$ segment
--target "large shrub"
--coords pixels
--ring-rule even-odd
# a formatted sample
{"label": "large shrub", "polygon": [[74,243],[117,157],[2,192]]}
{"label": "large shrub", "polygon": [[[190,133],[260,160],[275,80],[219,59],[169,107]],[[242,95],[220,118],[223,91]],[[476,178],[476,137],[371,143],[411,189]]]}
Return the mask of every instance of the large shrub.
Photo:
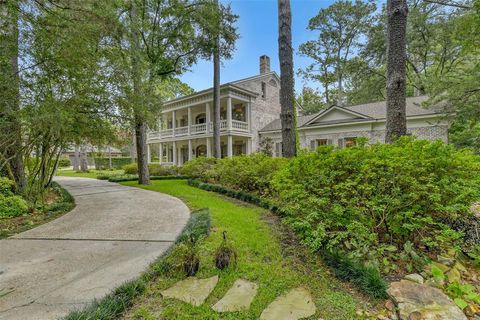
{"label": "large shrub", "polygon": [[447,218],[467,217],[471,214],[469,206],[480,197],[480,158],[467,151],[456,151],[454,147],[440,142],[430,142],[403,137],[395,145],[381,144],[336,150],[331,147],[321,147],[314,152],[301,154],[275,175],[273,184],[280,201],[291,214],[287,219],[313,249],[341,249],[353,256],[368,258],[377,262],[382,255],[402,255],[405,247],[421,248],[427,251],[440,250],[443,245],[451,246],[459,234],[440,222]]}
{"label": "large shrub", "polygon": [[63,168],[71,166],[71,162],[69,158],[67,157],[61,157],[58,162],[58,167]]}
{"label": "large shrub", "polygon": [[214,167],[218,160],[216,158],[204,157],[199,157],[188,161],[180,168],[180,172],[182,175],[189,176],[193,178],[199,178],[203,180],[203,181],[207,181],[209,176],[210,176]]}
{"label": "large shrub", "polygon": [[248,192],[254,192],[260,194],[268,194],[271,189],[271,182],[274,174],[288,163],[288,160],[284,158],[273,158],[261,153],[250,155],[245,155],[221,159],[215,167],[215,182],[227,187]]}
{"label": "large shrub", "polygon": [[15,217],[20,215],[26,212],[28,208],[27,202],[21,197],[17,195],[14,195],[13,188],[14,185],[12,181],[4,177],[0,177],[0,219]]}

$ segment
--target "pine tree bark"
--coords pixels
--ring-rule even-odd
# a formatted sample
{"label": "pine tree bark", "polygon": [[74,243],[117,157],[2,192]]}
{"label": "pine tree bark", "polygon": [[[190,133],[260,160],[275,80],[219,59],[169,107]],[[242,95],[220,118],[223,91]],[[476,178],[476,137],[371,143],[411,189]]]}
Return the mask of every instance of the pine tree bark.
{"label": "pine tree bark", "polygon": [[141,66],[140,65],[139,54],[141,49],[140,46],[140,33],[138,29],[137,12],[135,1],[133,0],[131,3],[130,13],[132,30],[131,57],[132,68],[133,92],[135,98],[134,115],[134,119],[135,137],[137,158],[138,176],[138,183],[141,184],[146,185],[150,184],[148,165],[146,140],[147,130],[147,126],[146,121],[142,107],[142,81],[140,71]]}
{"label": "pine tree bark", "polygon": [[213,90],[213,149],[214,147],[213,154],[215,158],[221,158],[220,128],[220,74],[220,56],[218,48],[219,42],[217,37],[216,43],[216,47],[214,51],[213,58],[214,71]]}
{"label": "pine tree bark", "polygon": [[75,171],[79,171],[80,157],[80,153],[78,144],[76,144],[75,147],[74,153],[73,170]]}
{"label": "pine tree bark", "polygon": [[387,81],[386,85],[387,103],[386,135],[385,142],[392,143],[397,139],[407,133],[406,120],[406,33],[408,9],[406,0],[387,0],[387,13],[388,17],[387,30]]}
{"label": "pine tree bark", "polygon": [[[220,130],[220,83],[220,49],[219,51],[220,41],[218,34],[215,40],[215,48],[213,54],[213,64],[214,68],[213,83],[213,154],[215,158],[221,158],[221,153]],[[216,4],[218,7],[218,0],[216,0]]]}
{"label": "pine tree bark", "polygon": [[292,36],[291,33],[291,9],[289,0],[278,0],[278,11],[279,33],[278,39],[280,70],[281,74],[280,78],[281,82],[280,93],[281,115],[282,139],[282,146],[283,156],[288,157],[292,157],[296,156],[296,144],[295,111],[293,65]]}
{"label": "pine tree bark", "polygon": [[0,102],[0,116],[5,127],[1,128],[1,135],[2,143],[4,143],[5,149],[1,151],[6,159],[8,159],[8,165],[18,193],[24,193],[26,186],[26,181],[22,149],[22,130],[18,115],[20,108],[20,83],[18,65],[18,56],[19,52],[18,41],[19,37],[18,22],[18,1],[0,1],[0,38],[2,41],[0,52],[1,55],[0,60],[0,91],[3,97]]}

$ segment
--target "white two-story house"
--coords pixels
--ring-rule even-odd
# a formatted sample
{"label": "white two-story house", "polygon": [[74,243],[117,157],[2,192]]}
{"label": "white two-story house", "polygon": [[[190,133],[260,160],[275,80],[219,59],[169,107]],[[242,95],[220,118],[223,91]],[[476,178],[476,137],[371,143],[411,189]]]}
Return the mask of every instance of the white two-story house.
{"label": "white two-story house", "polygon": [[[221,85],[221,145],[222,157],[259,152],[260,140],[269,140],[274,150],[274,156],[282,156],[282,141],[280,117],[281,108],[279,100],[280,80],[276,73],[270,71],[270,62],[268,56],[260,56],[260,71],[259,75]],[[210,157],[213,153],[213,90],[212,88],[172,100],[164,104],[158,130],[149,132],[147,141],[149,162],[170,165],[181,165],[191,159],[202,156]],[[306,116],[298,115],[297,128],[300,148],[315,150],[319,145],[330,144],[341,148],[356,145],[356,139],[362,137],[367,139],[369,143],[380,143],[385,141],[386,101],[380,101],[352,106],[332,106],[315,114]],[[426,96],[406,98],[406,112],[408,133],[420,139],[435,140],[439,139],[448,142],[448,130],[452,116],[444,111],[445,102],[424,109],[423,103],[427,100]],[[297,105],[297,111],[301,111],[301,107]]]}
{"label": "white two-story house", "polygon": [[[222,157],[251,153],[257,151],[259,140],[259,131],[280,116],[279,92],[280,88],[280,79],[276,73],[270,71],[270,61],[268,56],[260,56],[260,71],[259,75],[221,85],[220,91],[221,103],[221,120],[220,124]],[[211,156],[213,152],[213,89],[212,88],[166,102],[162,108],[159,129],[149,132],[147,140],[149,162],[171,165],[180,165],[193,158],[201,156]]]}

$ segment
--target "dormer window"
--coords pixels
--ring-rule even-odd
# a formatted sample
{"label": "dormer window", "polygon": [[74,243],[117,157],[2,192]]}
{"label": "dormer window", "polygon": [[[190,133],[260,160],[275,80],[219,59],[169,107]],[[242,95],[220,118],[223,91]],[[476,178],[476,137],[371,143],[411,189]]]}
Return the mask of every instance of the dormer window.
{"label": "dormer window", "polygon": [[261,83],[262,97],[264,99],[266,99],[267,92],[265,91],[267,91],[266,84],[267,83],[263,82]]}

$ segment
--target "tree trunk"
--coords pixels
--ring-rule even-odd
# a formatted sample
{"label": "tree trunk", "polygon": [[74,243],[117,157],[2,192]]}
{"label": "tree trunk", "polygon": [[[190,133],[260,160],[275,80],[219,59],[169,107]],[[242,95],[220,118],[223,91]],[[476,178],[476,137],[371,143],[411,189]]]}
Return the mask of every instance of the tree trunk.
{"label": "tree trunk", "polygon": [[77,143],[75,146],[74,155],[73,170],[75,171],[79,171],[80,157],[79,147]]}
{"label": "tree trunk", "polygon": [[19,52],[18,41],[19,36],[18,23],[18,3],[11,1],[0,1],[0,37],[2,44],[0,51],[0,71],[0,90],[5,98],[0,101],[0,115],[5,126],[2,130],[2,143],[5,143],[4,156],[8,161],[8,165],[14,181],[17,192],[22,193],[25,191],[26,181],[23,158],[22,145],[22,129],[18,114],[20,110],[20,84],[18,68],[18,56]]}
{"label": "tree trunk", "polygon": [[108,150],[109,164],[109,169],[112,170],[112,161],[111,148],[112,147],[108,146]]}
{"label": "tree trunk", "polygon": [[278,0],[278,9],[279,31],[278,41],[279,49],[279,56],[281,77],[280,98],[281,109],[282,143],[283,156],[288,157],[292,157],[296,156],[296,137],[295,118],[293,64],[292,40],[291,29],[291,12],[289,0]]}
{"label": "tree trunk", "polygon": [[220,65],[220,56],[219,45],[220,43],[218,35],[215,42],[215,47],[213,55],[214,74],[213,81],[213,149],[214,147],[213,154],[215,158],[221,158],[220,128]]}
{"label": "tree trunk", "polygon": [[386,85],[387,99],[386,139],[386,143],[392,143],[401,136],[406,135],[407,131],[406,124],[406,34],[408,7],[406,0],[387,0],[387,13],[388,17],[387,30],[387,81]]}
{"label": "tree trunk", "polygon": [[88,171],[88,166],[87,151],[85,145],[82,145],[80,148],[80,170],[81,172],[85,172]]}
{"label": "tree trunk", "polygon": [[146,185],[150,184],[148,165],[146,140],[147,130],[147,126],[142,104],[144,103],[142,100],[142,81],[140,71],[140,59],[139,54],[141,49],[140,46],[140,33],[138,29],[137,14],[135,2],[134,0],[131,3],[130,13],[132,29],[131,57],[133,85],[133,91],[135,99],[134,114],[134,120],[137,161],[138,173],[138,183],[141,184]]}

